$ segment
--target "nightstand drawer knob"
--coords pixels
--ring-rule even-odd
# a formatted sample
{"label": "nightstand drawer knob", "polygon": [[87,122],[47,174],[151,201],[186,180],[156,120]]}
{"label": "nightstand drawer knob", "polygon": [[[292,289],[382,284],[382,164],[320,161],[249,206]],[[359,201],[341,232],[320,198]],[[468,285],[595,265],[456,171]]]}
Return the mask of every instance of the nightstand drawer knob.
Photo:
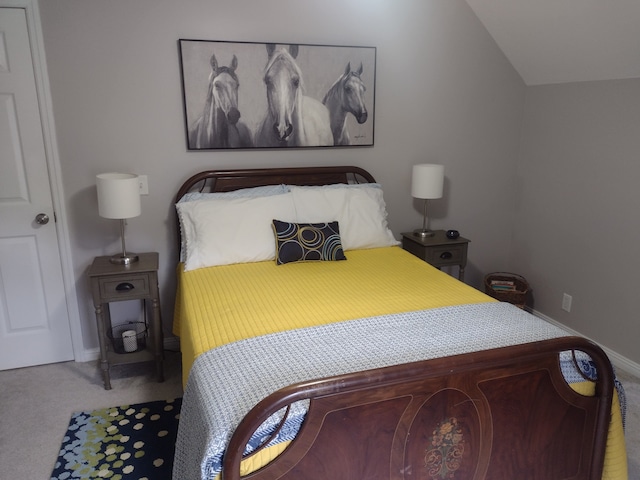
{"label": "nightstand drawer knob", "polygon": [[443,252],[440,256],[440,258],[444,260],[451,259],[452,257],[452,253],[447,251],[445,252]]}
{"label": "nightstand drawer knob", "polygon": [[127,282],[123,282],[123,283],[118,284],[115,289],[116,291],[121,292],[128,292],[134,289],[135,288],[133,284]]}

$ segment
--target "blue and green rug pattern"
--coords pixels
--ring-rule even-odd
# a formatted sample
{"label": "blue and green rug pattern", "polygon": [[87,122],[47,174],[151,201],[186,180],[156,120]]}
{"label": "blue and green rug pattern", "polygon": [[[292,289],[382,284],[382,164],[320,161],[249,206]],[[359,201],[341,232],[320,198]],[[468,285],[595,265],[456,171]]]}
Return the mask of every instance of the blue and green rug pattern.
{"label": "blue and green rug pattern", "polygon": [[171,478],[176,437],[181,405],[181,399],[152,402],[74,413],[63,441],[57,462],[50,480],[81,479],[107,479],[116,480],[125,479],[148,480]]}

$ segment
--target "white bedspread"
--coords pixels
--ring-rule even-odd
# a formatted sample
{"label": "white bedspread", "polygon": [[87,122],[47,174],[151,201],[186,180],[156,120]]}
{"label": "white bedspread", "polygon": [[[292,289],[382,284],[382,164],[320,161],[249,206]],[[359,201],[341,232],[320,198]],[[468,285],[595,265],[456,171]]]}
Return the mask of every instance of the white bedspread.
{"label": "white bedspread", "polygon": [[297,382],[387,366],[543,340],[568,335],[568,333],[512,305],[505,303],[483,303],[396,314],[350,321],[257,337],[216,348],[197,358],[190,374],[183,401],[175,455],[173,478],[183,480],[213,479],[219,471],[222,455],[233,431],[239,422],[257,402],[278,389]]}

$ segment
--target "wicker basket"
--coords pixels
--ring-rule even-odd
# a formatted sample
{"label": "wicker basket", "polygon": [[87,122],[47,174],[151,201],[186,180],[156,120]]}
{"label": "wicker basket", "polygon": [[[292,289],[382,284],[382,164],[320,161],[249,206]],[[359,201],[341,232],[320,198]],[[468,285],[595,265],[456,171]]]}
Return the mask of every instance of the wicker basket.
{"label": "wicker basket", "polygon": [[[529,290],[529,284],[525,278],[517,274],[505,272],[495,272],[486,275],[484,280],[485,288],[485,293],[498,300],[503,302],[507,302],[515,305],[520,308],[524,308]],[[500,289],[498,285],[503,285],[506,289]],[[513,289],[508,288],[512,285]]]}

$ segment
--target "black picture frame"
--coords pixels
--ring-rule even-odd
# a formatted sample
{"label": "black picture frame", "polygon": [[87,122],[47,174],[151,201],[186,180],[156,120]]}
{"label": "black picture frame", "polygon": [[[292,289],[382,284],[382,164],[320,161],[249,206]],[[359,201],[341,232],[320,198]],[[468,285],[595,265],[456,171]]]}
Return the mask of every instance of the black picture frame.
{"label": "black picture frame", "polygon": [[374,146],[376,47],[243,42],[210,40],[178,39],[179,48],[187,151],[230,149],[273,148],[309,148],[367,146]]}

